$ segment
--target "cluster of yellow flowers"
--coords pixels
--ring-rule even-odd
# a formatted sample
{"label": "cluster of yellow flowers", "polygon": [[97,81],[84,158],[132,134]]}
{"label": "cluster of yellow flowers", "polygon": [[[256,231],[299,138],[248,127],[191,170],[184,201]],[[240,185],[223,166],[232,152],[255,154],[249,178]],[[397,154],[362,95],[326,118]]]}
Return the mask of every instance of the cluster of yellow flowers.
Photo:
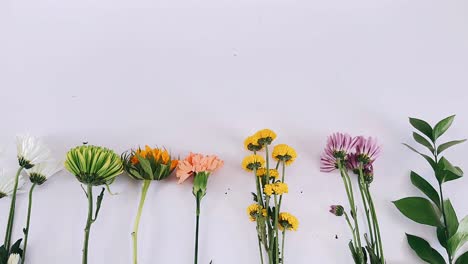
{"label": "cluster of yellow flowers", "polygon": [[285,212],[283,212],[279,214],[279,226],[280,230],[291,230],[296,231],[298,228],[299,222],[297,218],[289,213]]}
{"label": "cluster of yellow flowers", "polygon": [[[273,263],[279,262],[280,244],[279,246],[280,235],[277,231],[281,230],[284,237],[286,230],[297,231],[299,223],[298,219],[289,213],[281,212],[282,199],[282,195],[288,193],[288,186],[285,182],[285,173],[286,167],[292,164],[297,159],[297,153],[293,148],[285,144],[279,144],[273,147],[273,149],[270,153],[269,147],[276,138],[276,133],[269,129],[263,129],[246,138],[244,144],[244,148],[254,153],[245,157],[242,162],[242,166],[246,171],[251,172],[255,175],[256,191],[253,195],[255,203],[248,206],[247,213],[250,220],[257,223],[257,228],[259,244],[264,245],[264,249],[269,252],[268,256]],[[260,154],[261,150],[265,154]]]}
{"label": "cluster of yellow flowers", "polygon": [[285,193],[288,193],[288,185],[285,183],[279,182],[275,182],[277,183],[270,184],[266,184],[264,187],[264,191],[265,195],[270,196],[274,194],[277,195],[281,195]]}
{"label": "cluster of yellow flowers", "polygon": [[[253,153],[245,157],[242,162],[242,167],[249,172],[253,172],[256,186],[256,192],[252,193],[255,203],[248,206],[247,211],[248,216],[251,221],[256,222],[257,228],[256,227],[261,260],[263,264],[263,259],[262,250],[267,251],[267,255],[270,262],[276,264],[284,259],[284,250],[284,239],[287,230],[297,231],[299,223],[298,219],[289,213],[281,212],[281,207],[283,199],[282,195],[288,193],[288,186],[285,182],[285,176],[286,166],[290,165],[297,159],[297,153],[293,148],[285,144],[279,144],[273,147],[273,151],[269,152],[269,147],[276,138],[276,133],[269,129],[263,129],[248,137],[244,142],[244,147]],[[260,151],[265,152],[260,155]],[[282,241],[281,246],[279,241]]]}

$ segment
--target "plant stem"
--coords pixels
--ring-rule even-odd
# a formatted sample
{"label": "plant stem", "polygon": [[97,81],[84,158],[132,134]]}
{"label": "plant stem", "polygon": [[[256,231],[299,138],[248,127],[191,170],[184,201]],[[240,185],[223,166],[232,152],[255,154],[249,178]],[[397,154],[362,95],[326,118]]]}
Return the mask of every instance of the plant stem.
{"label": "plant stem", "polygon": [[352,184],[348,175],[347,170],[341,162],[341,160],[338,161],[338,166],[345,185],[345,187],[350,205],[351,207],[352,217],[354,221],[354,225],[355,225],[354,231],[356,235],[356,239],[355,244],[356,250],[359,255],[360,261],[362,262],[364,261],[361,242],[360,237],[359,225],[358,224],[356,208],[355,204],[353,191]]}
{"label": "plant stem", "polygon": [[362,164],[359,167],[359,180],[358,178],[360,194],[362,199],[362,203],[363,203],[367,221],[369,233],[370,233],[372,248],[377,255],[378,257],[379,255],[378,249],[375,248],[374,233],[373,231],[374,227],[373,222],[372,224],[370,218],[369,213],[368,202],[366,198],[365,191],[365,185]]}
{"label": "plant stem", "polygon": [[347,213],[345,212],[344,211],[344,215],[350,229],[353,235],[353,240],[356,244],[356,240],[355,231],[350,221]]}
{"label": "plant stem", "polygon": [[32,204],[32,196],[36,183],[35,183],[31,186],[29,194],[29,201],[28,208],[27,221],[25,231],[24,245],[22,258],[21,263],[23,264],[25,263],[27,247],[28,243],[28,237],[30,229],[30,223]]}
{"label": "plant stem", "polygon": [[[446,213],[445,212],[444,198],[443,194],[442,183],[438,181],[439,183],[440,202],[441,208],[442,213],[444,222],[444,229],[445,236],[448,242],[449,237],[448,230]],[[453,262],[453,257],[451,254],[449,249],[447,248],[446,247],[447,256],[448,254],[449,264],[452,264]],[[434,159],[436,164],[438,164],[439,160],[438,158],[438,154],[436,150],[434,150]],[[436,145],[436,143],[434,140],[434,145]]]}
{"label": "plant stem", "polygon": [[201,197],[200,192],[198,192],[196,198],[196,232],[195,247],[195,251],[194,264],[197,264],[198,262],[198,245],[199,229],[199,225],[200,209]]}
{"label": "plant stem", "polygon": [[5,235],[4,245],[6,250],[9,251],[10,247],[12,232],[13,225],[14,221],[15,210],[16,200],[17,189],[18,189],[19,176],[23,168],[21,165],[17,171],[15,178],[15,182],[10,206],[10,210],[9,215],[7,227]]}
{"label": "plant stem", "polygon": [[370,193],[369,185],[367,183],[366,188],[366,190],[369,202],[371,212],[373,220],[373,222],[375,225],[375,231],[378,241],[380,255],[381,263],[384,264],[385,264],[385,260],[384,255],[383,246],[381,238],[380,230],[374,203],[372,197]]}
{"label": "plant stem", "polygon": [[275,235],[276,239],[275,240],[275,254],[276,264],[279,264],[279,251],[278,253],[279,248],[279,244],[278,237],[279,239],[278,225],[279,209],[277,200],[277,196],[275,193],[274,197],[275,207],[275,217],[274,221]]}
{"label": "plant stem", "polygon": [[[443,184],[439,183],[439,188],[441,200],[441,209],[443,217],[444,223],[444,228],[445,236],[447,239],[448,241],[449,236],[448,232],[447,219],[445,212],[444,198],[443,194],[442,185]],[[449,264],[452,264],[453,262],[453,257],[450,252],[450,251],[447,246],[447,248],[446,251],[448,256],[449,262]]]}
{"label": "plant stem", "polygon": [[267,244],[268,244],[268,247],[266,248],[268,255],[269,263],[271,264],[273,259],[272,251],[274,244],[273,246],[274,241],[273,236],[273,228],[271,225],[271,223],[269,213],[269,209],[270,199],[268,195],[266,198],[266,205],[267,209],[266,214],[267,212],[266,220],[268,231],[268,236],[269,240]]}
{"label": "plant stem", "polygon": [[147,194],[148,189],[151,183],[151,180],[144,180],[142,186],[141,195],[137,213],[132,234],[133,246],[133,264],[137,264],[138,252],[138,245],[137,247],[138,241],[138,230],[142,212]]}
{"label": "plant stem", "polygon": [[262,248],[260,236],[258,234],[257,238],[258,237],[259,253],[260,253],[261,264],[262,264],[264,263],[263,258]]}
{"label": "plant stem", "polygon": [[283,264],[285,263],[284,258],[284,251],[285,239],[286,229],[284,229],[282,233],[282,243],[281,258],[281,263]]}
{"label": "plant stem", "polygon": [[[285,163],[286,162],[282,161],[282,183],[284,183],[285,175]],[[282,198],[283,196],[281,195],[279,200],[279,204],[278,211],[280,211],[281,206],[282,202]]]}
{"label": "plant stem", "polygon": [[82,264],[87,264],[88,252],[88,248],[90,229],[93,222],[92,216],[93,212],[93,202],[92,185],[88,183],[87,188],[88,208],[88,213],[86,225],[85,229],[83,250],[82,253]]}

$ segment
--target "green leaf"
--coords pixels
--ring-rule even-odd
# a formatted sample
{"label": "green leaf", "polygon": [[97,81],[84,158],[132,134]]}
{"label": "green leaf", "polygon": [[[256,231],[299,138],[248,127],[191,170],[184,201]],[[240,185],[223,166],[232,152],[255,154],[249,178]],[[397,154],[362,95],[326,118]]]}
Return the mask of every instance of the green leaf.
{"label": "green leaf", "polygon": [[253,200],[254,202],[258,202],[257,194],[256,194],[252,192],[251,193],[253,197]]}
{"label": "green leaf", "polygon": [[432,144],[427,139],[415,132],[413,132],[413,137],[415,141],[429,149],[432,152],[430,153],[434,152],[434,148]]}
{"label": "green leaf", "polygon": [[445,248],[447,248],[448,239],[446,235],[445,228],[446,227],[437,227],[436,234],[437,232],[437,237],[440,244]]}
{"label": "green leaf", "polygon": [[10,254],[19,254],[22,258],[23,254],[23,250],[21,249],[21,245],[22,239],[18,239],[11,247],[10,250]]}
{"label": "green leaf", "polygon": [[440,218],[440,211],[428,200],[424,198],[420,197],[408,197],[393,202],[403,215],[414,221],[418,223],[437,227],[442,225]]}
{"label": "green leaf", "polygon": [[457,232],[448,240],[448,250],[452,253],[450,254],[455,255],[456,251],[465,244],[468,240],[468,217],[464,217],[466,218],[463,218],[459,225]]}
{"label": "green leaf", "polygon": [[433,141],[434,141],[433,136],[433,130],[431,126],[425,121],[420,119],[410,117],[409,120],[410,124],[419,131],[421,132]]}
{"label": "green leaf", "polygon": [[468,264],[468,252],[466,252],[464,253],[458,257],[455,263],[456,264]]}
{"label": "green leaf", "polygon": [[464,140],[456,140],[444,143],[440,145],[439,146],[437,149],[437,154],[439,154],[443,152],[445,150],[455,145],[460,144],[466,141],[466,139],[462,139]]}
{"label": "green leaf", "polygon": [[455,115],[452,115],[438,122],[435,126],[433,130],[433,140],[435,141],[449,129],[455,117]]}
{"label": "green leaf", "polygon": [[433,264],[444,264],[446,263],[444,259],[440,254],[438,251],[431,247],[429,243],[425,240],[419,237],[413,235],[407,234],[406,233],[408,243],[410,246],[416,253],[420,258],[428,263]]}
{"label": "green leaf", "polygon": [[451,181],[462,177],[463,176],[463,172],[460,167],[454,166],[444,157],[442,157],[439,161],[438,167],[439,169],[437,173],[436,172],[436,176],[440,183]]}
{"label": "green leaf", "polygon": [[438,208],[441,208],[440,204],[440,200],[438,192],[434,189],[432,185],[419,175],[413,171],[412,170],[410,176],[412,184],[415,186],[425,194],[430,200],[436,204]]}
{"label": "green leaf", "polygon": [[448,237],[450,238],[457,232],[459,224],[457,216],[455,211],[449,199],[448,199],[444,201],[444,209],[446,217],[447,223]]}
{"label": "green leaf", "polygon": [[104,195],[105,188],[102,188],[100,195],[97,197],[96,204],[96,209],[94,219],[92,219],[93,222],[96,221],[97,218],[100,210],[101,208],[101,206]]}
{"label": "green leaf", "polygon": [[152,177],[153,173],[150,162],[146,159],[137,154],[137,157],[141,166],[146,174],[151,177]]}
{"label": "green leaf", "polygon": [[411,150],[417,153],[426,159],[431,166],[434,170],[434,171],[437,170],[437,165],[435,161],[430,157],[418,151],[409,145],[405,143],[402,144],[404,145],[410,149]]}

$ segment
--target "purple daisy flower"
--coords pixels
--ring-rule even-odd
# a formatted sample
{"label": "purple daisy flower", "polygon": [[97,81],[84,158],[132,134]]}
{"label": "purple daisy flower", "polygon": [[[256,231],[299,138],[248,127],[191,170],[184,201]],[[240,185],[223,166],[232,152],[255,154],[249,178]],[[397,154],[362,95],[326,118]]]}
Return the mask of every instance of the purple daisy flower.
{"label": "purple daisy flower", "polygon": [[338,168],[338,160],[346,160],[348,154],[351,149],[353,149],[356,144],[357,138],[352,138],[349,134],[339,133],[335,133],[330,135],[327,140],[327,144],[321,156],[321,163],[320,170],[323,172],[330,172]]}
{"label": "purple daisy flower", "polygon": [[372,164],[379,155],[381,150],[381,148],[378,144],[376,138],[368,137],[367,140],[364,136],[359,136],[358,138],[357,136],[356,148],[356,152],[357,160],[365,165],[370,164]]}

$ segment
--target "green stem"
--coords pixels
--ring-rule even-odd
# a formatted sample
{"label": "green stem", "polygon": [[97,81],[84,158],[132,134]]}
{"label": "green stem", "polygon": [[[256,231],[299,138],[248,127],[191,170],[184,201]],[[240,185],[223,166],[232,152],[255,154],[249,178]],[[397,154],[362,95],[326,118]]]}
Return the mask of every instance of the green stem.
{"label": "green stem", "polygon": [[147,194],[147,192],[151,183],[151,180],[144,180],[142,186],[141,195],[139,204],[137,214],[134,225],[132,234],[133,248],[133,264],[137,264],[138,252],[138,230],[142,212]]}
{"label": "green stem", "polygon": [[[439,182],[440,203],[444,222],[444,228],[445,236],[447,239],[447,241],[449,237],[447,223],[447,218],[445,213],[444,196],[443,197],[442,183]],[[446,250],[449,260],[449,264],[452,264],[453,262],[453,257],[451,254],[449,249],[447,247]],[[438,164],[439,161],[437,152],[435,149],[434,154],[435,163]],[[434,145],[436,145],[436,143],[434,140]]]}
{"label": "green stem", "polygon": [[365,185],[363,171],[362,166],[359,166],[359,181],[358,179],[360,193],[364,207],[366,216],[366,218],[371,239],[372,248],[377,255],[378,256],[379,256],[379,252],[378,251],[375,247],[374,235],[373,228],[374,230],[374,225],[375,224],[371,223],[369,212],[368,202],[366,198],[367,197],[365,193]]}
{"label": "green stem", "polygon": [[284,251],[285,239],[286,229],[284,229],[282,233],[282,248],[281,255],[282,253],[281,258],[281,263],[283,264],[285,263],[284,258]]}
{"label": "green stem", "polygon": [[200,207],[201,199],[200,192],[198,192],[196,198],[196,232],[195,247],[195,251],[194,264],[197,264],[198,262],[198,247],[199,229],[199,225],[200,211]]}
{"label": "green stem", "polygon": [[16,173],[15,180],[10,208],[9,216],[5,236],[4,245],[6,250],[9,251],[10,247],[12,232],[13,225],[14,221],[15,209],[16,201],[16,197],[18,186],[19,178],[20,174],[24,167],[20,166]]}
{"label": "green stem", "polygon": [[278,227],[279,209],[277,200],[277,196],[275,193],[274,197],[275,207],[275,217],[274,221],[275,235],[276,239],[275,240],[275,257],[276,261],[275,263],[279,264],[279,251],[278,253],[279,246],[279,242],[278,240],[279,236]]}
{"label": "green stem", "polygon": [[260,255],[261,263],[262,264],[264,263],[262,249],[261,240],[260,235],[256,236],[258,237],[258,241],[259,251]]}
{"label": "green stem", "polygon": [[342,176],[345,186],[352,213],[352,215],[354,222],[355,229],[354,229],[356,236],[355,246],[358,253],[361,261],[363,262],[364,261],[361,242],[360,235],[359,226],[358,224],[356,208],[354,198],[353,190],[349,175],[348,175],[346,167],[342,164],[341,165],[341,161],[338,161],[338,166]]}
{"label": "green stem", "polygon": [[32,197],[33,191],[36,185],[36,183],[35,183],[31,186],[29,194],[29,201],[28,208],[27,221],[25,231],[24,246],[23,250],[23,254],[21,262],[23,264],[25,263],[27,247],[28,243],[28,237],[30,229],[30,223],[32,204]]}
{"label": "green stem", "polygon": [[[274,259],[273,252],[273,247],[275,243],[275,240],[273,236],[273,228],[276,228],[276,225],[275,227],[271,227],[270,219],[269,219],[268,215],[269,199],[266,200],[268,201],[265,205],[265,206],[267,210],[267,215],[266,219],[269,230],[269,240],[270,238],[269,245],[268,253],[269,255],[269,263],[273,263]],[[268,182],[269,180],[269,154],[268,145],[265,145],[265,150],[266,170],[266,175]]]}
{"label": "green stem", "polygon": [[[440,205],[441,203],[441,209],[443,217],[444,223],[444,228],[445,236],[447,239],[448,241],[449,236],[448,232],[447,219],[445,212],[444,198],[443,194],[442,185],[443,184],[439,183],[439,188],[441,200]],[[450,251],[447,246],[447,248],[446,251],[448,256],[449,262],[449,264],[452,264],[453,262],[453,257],[450,252]]]}
{"label": "green stem", "polygon": [[370,192],[369,186],[367,183],[366,188],[366,190],[369,202],[371,213],[373,220],[374,225],[375,223],[375,232],[377,237],[379,248],[381,263],[384,264],[385,262],[385,260],[383,246],[380,232],[379,223],[377,217],[377,216],[374,203]]}
{"label": "green stem", "polygon": [[[282,183],[284,183],[285,177],[285,163],[286,162],[282,161]],[[282,198],[283,196],[281,195],[279,200],[279,204],[278,211],[280,211],[281,206],[282,202]]]}
{"label": "green stem", "polygon": [[268,255],[269,259],[269,263],[271,264],[273,259],[272,251],[274,244],[273,246],[274,241],[273,236],[273,228],[271,225],[270,217],[269,212],[270,197],[267,196],[266,199],[266,205],[267,209],[266,213],[267,215],[265,219],[267,224],[268,232],[268,236],[269,240],[268,243],[268,247],[266,248]]}
{"label": "green stem", "polygon": [[353,235],[353,241],[356,242],[356,238],[354,229],[350,221],[347,213],[345,212],[344,211],[344,215],[350,229]]}
{"label": "green stem", "polygon": [[92,185],[88,183],[87,188],[88,208],[88,213],[84,236],[84,242],[82,254],[82,264],[87,264],[88,252],[88,248],[90,229],[93,222],[92,216],[93,212],[93,200]]}

